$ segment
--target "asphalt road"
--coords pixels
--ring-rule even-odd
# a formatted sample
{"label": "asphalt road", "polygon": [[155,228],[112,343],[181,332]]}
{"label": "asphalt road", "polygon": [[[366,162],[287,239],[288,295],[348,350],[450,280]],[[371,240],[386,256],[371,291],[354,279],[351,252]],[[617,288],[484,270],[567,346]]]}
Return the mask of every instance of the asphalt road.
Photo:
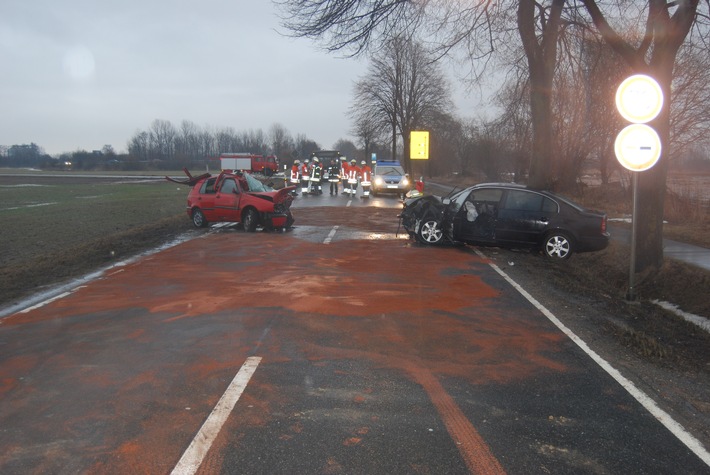
{"label": "asphalt road", "polygon": [[159,473],[350,474],[435,473],[710,473],[708,465],[579,346],[489,264],[485,257],[463,247],[418,247],[383,224],[368,221],[368,213],[396,214],[399,203],[390,197],[367,200],[322,196],[299,198],[296,203],[296,228],[287,233],[246,233],[231,227],[219,227],[196,238],[109,272],[54,299],[0,319],[0,473]]}

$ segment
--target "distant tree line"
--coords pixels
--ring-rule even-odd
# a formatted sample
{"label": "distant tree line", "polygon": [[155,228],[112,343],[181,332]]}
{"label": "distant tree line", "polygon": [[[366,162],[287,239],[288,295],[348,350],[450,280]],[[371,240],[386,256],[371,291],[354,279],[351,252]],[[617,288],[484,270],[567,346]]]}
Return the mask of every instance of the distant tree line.
{"label": "distant tree line", "polygon": [[147,130],[137,130],[127,144],[129,160],[152,164],[158,167],[174,168],[177,166],[196,167],[207,160],[216,158],[223,153],[249,153],[278,156],[283,163],[307,156],[312,152],[320,148],[319,144],[304,135],[298,135],[294,138],[281,124],[273,124],[267,133],[260,129],[244,131],[237,131],[231,127],[214,128],[202,127],[188,120],[183,120],[178,127],[169,121],[156,119]]}

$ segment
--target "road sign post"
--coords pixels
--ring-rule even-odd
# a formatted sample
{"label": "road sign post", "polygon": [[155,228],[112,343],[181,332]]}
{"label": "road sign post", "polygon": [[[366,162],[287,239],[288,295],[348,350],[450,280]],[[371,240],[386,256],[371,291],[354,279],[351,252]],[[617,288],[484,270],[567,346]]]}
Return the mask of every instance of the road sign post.
{"label": "road sign post", "polygon": [[624,80],[617,90],[616,97],[617,108],[622,117],[633,124],[624,128],[617,136],[615,143],[615,153],[620,164],[632,172],[632,185],[633,189],[631,251],[629,275],[629,287],[625,298],[631,301],[635,300],[636,235],[637,229],[638,173],[649,169],[656,164],[661,154],[661,141],[655,130],[646,124],[657,117],[663,107],[663,93],[657,82],[649,76],[643,75],[634,75]]}

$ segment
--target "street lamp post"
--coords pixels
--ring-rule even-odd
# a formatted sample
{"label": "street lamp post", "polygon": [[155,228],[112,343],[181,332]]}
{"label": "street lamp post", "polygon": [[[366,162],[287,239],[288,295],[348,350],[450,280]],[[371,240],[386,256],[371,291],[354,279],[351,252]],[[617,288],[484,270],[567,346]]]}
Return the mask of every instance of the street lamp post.
{"label": "street lamp post", "polygon": [[629,278],[629,286],[626,298],[631,301],[635,300],[636,244],[638,192],[638,173],[649,169],[656,164],[661,154],[661,141],[655,130],[646,124],[658,116],[663,106],[663,93],[657,82],[649,76],[643,75],[634,75],[623,81],[616,92],[616,104],[621,116],[632,124],[624,128],[617,136],[615,143],[615,153],[620,164],[632,172],[633,201],[632,206],[632,224],[631,247]]}

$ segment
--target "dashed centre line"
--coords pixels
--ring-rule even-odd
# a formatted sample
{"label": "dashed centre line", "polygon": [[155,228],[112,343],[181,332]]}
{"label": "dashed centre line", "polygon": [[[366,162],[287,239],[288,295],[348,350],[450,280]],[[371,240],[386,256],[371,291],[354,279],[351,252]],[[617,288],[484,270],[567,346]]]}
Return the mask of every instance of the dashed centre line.
{"label": "dashed centre line", "polygon": [[221,429],[234,408],[259,364],[262,357],[249,357],[242,366],[212,411],[171,473],[173,475],[191,475],[196,473]]}
{"label": "dashed centre line", "polygon": [[336,233],[339,227],[340,226],[336,225],[331,230],[328,235],[325,239],[323,243],[325,244],[329,244],[332,240]]}

